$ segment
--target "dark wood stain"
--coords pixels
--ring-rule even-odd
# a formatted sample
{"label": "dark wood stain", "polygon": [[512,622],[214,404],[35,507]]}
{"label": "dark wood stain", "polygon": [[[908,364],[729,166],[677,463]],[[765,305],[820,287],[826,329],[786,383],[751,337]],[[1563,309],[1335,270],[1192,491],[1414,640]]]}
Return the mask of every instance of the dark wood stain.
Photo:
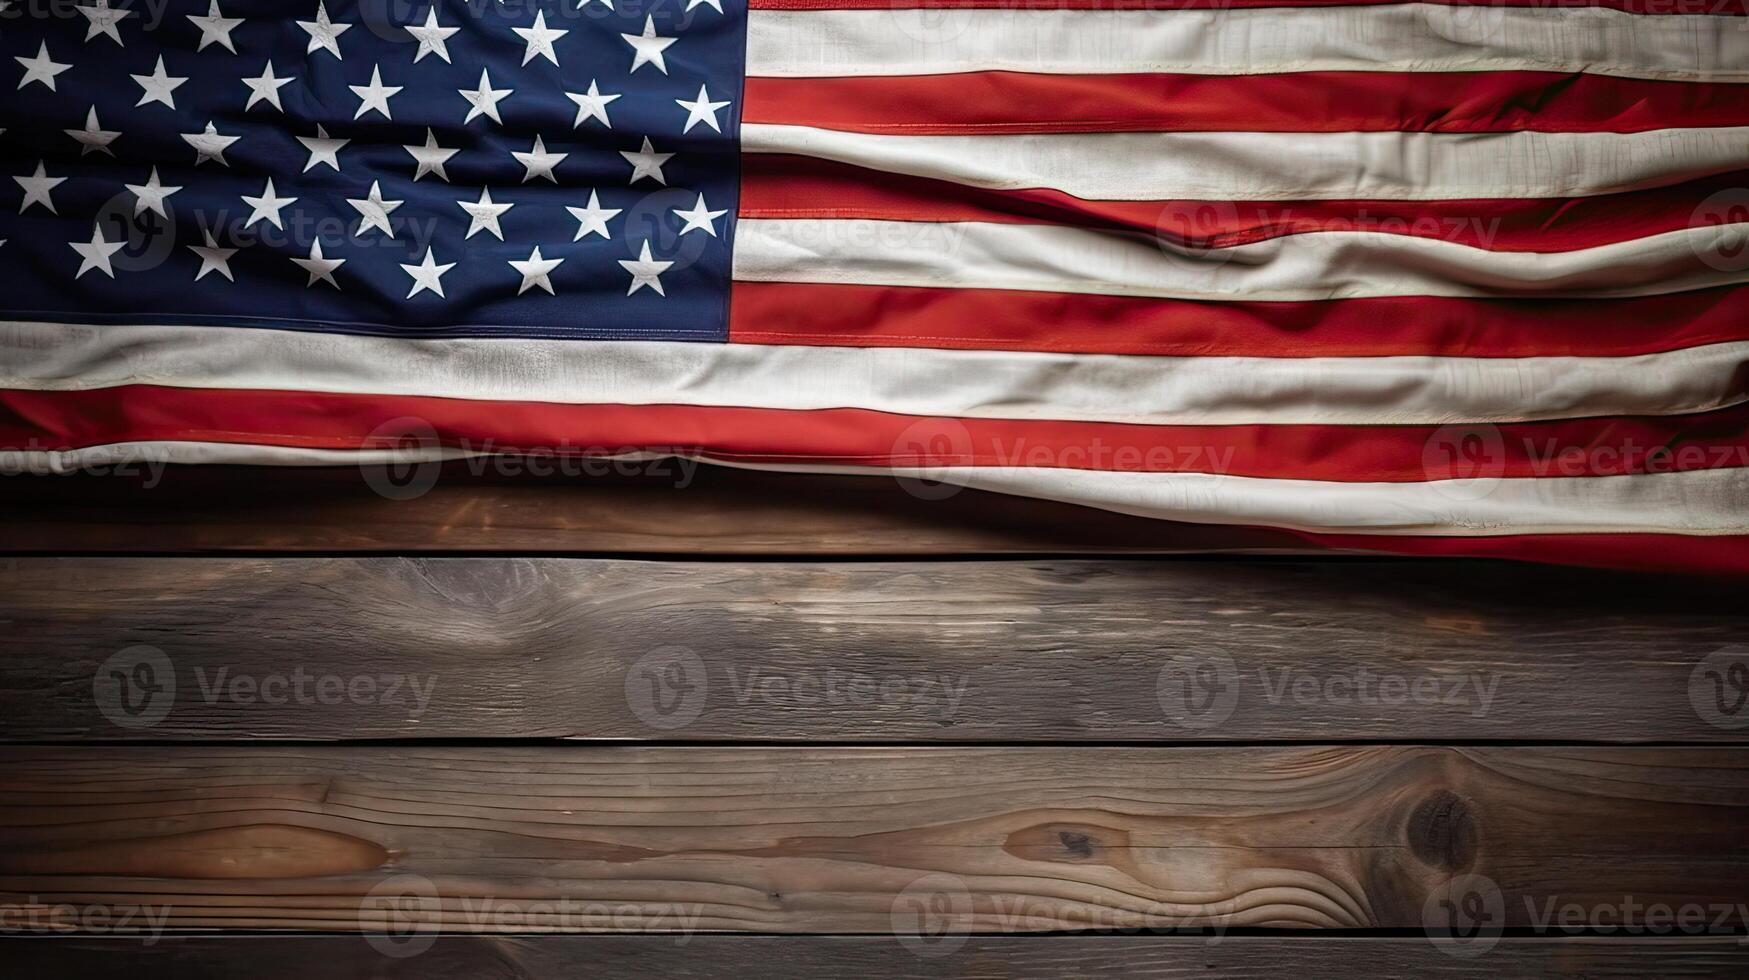
{"label": "dark wood stain", "polygon": [[[1471,564],[1030,561],[698,563],[583,559],[237,558],[25,558],[0,561],[0,739],[413,738],[815,739],[893,741],[1231,741],[1428,740],[1740,741],[1745,734],[1709,724],[1688,696],[1695,665],[1749,633],[1742,603],[1703,587],[1500,565],[1478,579]],[[101,712],[93,679],[107,659],[138,643],[161,650],[174,665],[174,709],[152,727],[121,727]],[[1162,669],[1221,665],[1238,691],[1229,716],[1188,726],[1161,701]],[[371,697],[261,698],[253,685],[294,674],[369,685]],[[633,709],[638,684],[666,695],[696,694],[698,710],[676,724]],[[651,665],[677,646],[696,660]],[[1449,630],[1452,619],[1485,624],[1479,629]]]}
{"label": "dark wood stain", "polygon": [[0,939],[0,955],[24,976],[76,976],[93,980],[135,980],[142,975],[208,980],[247,976],[257,980],[307,980],[311,976],[370,977],[418,980],[563,980],[601,977],[616,980],[671,980],[676,977],[755,976],[768,980],[818,980],[821,976],[882,980],[1060,980],[1065,977],[1121,977],[1142,980],[1196,980],[1287,976],[1302,980],[1364,980],[1368,978],[1533,978],[1560,976],[1637,980],[1649,976],[1701,980],[1740,980],[1749,962],[1749,951],[1727,938],[1694,940],[1621,937],[1606,940],[1505,938],[1481,957],[1457,958],[1420,938],[1381,939],[1157,936],[968,937],[943,955],[917,956],[892,937],[691,937],[683,944],[668,936],[446,936],[434,937],[429,950],[404,958],[386,957],[358,937],[166,937],[144,948],[137,942],[79,938],[54,942]]}
{"label": "dark wood stain", "polygon": [[[1493,882],[1507,927],[1532,927],[1545,904],[1639,903],[1629,922],[1657,903],[1714,905],[1740,928],[1749,885],[1749,754],[1727,747],[1470,748],[1398,747],[1082,748],[306,747],[0,747],[0,822],[7,844],[0,903],[122,900],[166,906],[172,926],[360,930],[395,910],[371,904],[372,890],[410,875],[427,884],[433,920],[453,932],[499,931],[504,919],[476,915],[480,901],[511,911],[513,925],[559,929],[673,929],[676,909],[697,911],[690,930],[780,933],[889,933],[905,901],[947,910],[949,930],[1007,932],[1182,927],[1421,930],[1428,903],[1459,868]],[[563,902],[596,903],[576,918],[554,911]],[[176,847],[140,833],[144,824],[176,835]],[[282,789],[313,784],[333,787],[319,796]]]}

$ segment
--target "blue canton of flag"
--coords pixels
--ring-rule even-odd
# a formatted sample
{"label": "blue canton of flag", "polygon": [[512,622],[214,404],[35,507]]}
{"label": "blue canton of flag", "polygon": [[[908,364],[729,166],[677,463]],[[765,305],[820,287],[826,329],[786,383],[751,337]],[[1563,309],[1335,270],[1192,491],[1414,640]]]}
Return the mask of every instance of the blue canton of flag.
{"label": "blue canton of flag", "polygon": [[10,280],[0,318],[15,320],[245,325],[423,337],[486,336],[724,340],[739,177],[737,145],[745,45],[745,0],[419,0],[309,0],[293,16],[266,0],[13,0],[0,15],[0,64],[11,66],[0,137],[17,202],[0,216]]}

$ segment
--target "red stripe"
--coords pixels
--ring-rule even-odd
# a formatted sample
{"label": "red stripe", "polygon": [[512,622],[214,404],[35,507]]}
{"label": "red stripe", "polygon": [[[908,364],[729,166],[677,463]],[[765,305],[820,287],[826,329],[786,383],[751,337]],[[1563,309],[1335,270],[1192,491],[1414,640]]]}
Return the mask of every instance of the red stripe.
{"label": "red stripe", "polygon": [[1091,201],[1050,189],[996,191],[925,178],[883,173],[836,162],[789,155],[745,154],[739,216],[750,218],[838,218],[945,222],[964,221],[1060,225],[1137,232],[1196,247],[1215,248],[1248,244],[1286,235],[1325,231],[1369,231],[1441,240],[1497,251],[1555,252],[1599,246],[1711,223],[1735,223],[1749,218],[1749,171],[1739,171],[1662,188],[1586,198],[1407,201]]}
{"label": "red stripe", "polygon": [[1623,356],[1749,339],[1749,287],[1731,287],[1652,297],[1599,300],[1492,300],[1431,297],[1387,297],[1318,302],[1213,302],[1000,290],[736,282],[733,291],[730,338],[733,342],[824,346],[911,347],[1188,356],[1214,355],[1274,357],[1427,355],[1479,357]]}
{"label": "red stripe", "polygon": [[[1189,9],[1235,9],[1305,7],[1358,7],[1391,5],[1409,0],[750,0],[750,9],[779,10],[1004,9],[1084,10]],[[1424,0],[1442,5],[1550,8],[1579,8],[1594,7],[1651,15],[1673,14],[1741,16],[1749,12],[1747,0]]]}
{"label": "red stripe", "polygon": [[[118,436],[354,448],[368,442],[360,435],[397,416],[421,416],[453,438],[465,431],[480,435],[483,417],[494,421],[503,451],[514,443],[542,446],[602,444],[609,451],[631,444],[677,448],[705,444],[712,435],[731,445],[748,438],[753,424],[774,421],[741,414],[749,409],[688,409],[686,421],[671,415],[675,409],[588,406],[562,419],[552,411],[562,406],[405,397],[382,399],[352,395],[135,387],[75,392],[0,392],[0,439],[19,448],[43,448],[41,434],[54,431],[57,443],[113,441]],[[1749,574],[1749,539],[1746,535],[1608,534],[1544,534],[1483,537],[1407,537],[1403,535],[1325,534],[1240,525],[1183,525],[1188,545],[1200,549],[1334,549],[1372,555],[1477,556],[1692,574]],[[879,413],[760,413],[821,418],[826,428],[805,427],[796,444],[835,426],[838,436],[866,440]],[[1683,424],[1724,436],[1715,443],[1742,446],[1747,427],[1736,410],[1691,417]],[[1571,422],[1501,427],[1510,436],[1545,436]],[[1599,424],[1652,435],[1643,425],[1662,425],[1679,420],[1607,420]],[[780,440],[791,447],[791,424],[802,418],[784,418]],[[1256,450],[1272,453],[1282,445],[1257,443]],[[1690,444],[1684,437],[1672,436],[1669,444]],[[300,429],[304,436],[282,434],[286,429]],[[1372,427],[1369,437],[1391,428]],[[637,429],[640,419],[653,429]]]}
{"label": "red stripe", "polygon": [[465,400],[427,397],[129,386],[70,392],[0,390],[0,443],[12,448],[62,449],[136,441],[190,441],[338,449],[391,446],[412,429],[379,432],[389,419],[423,418],[441,445],[507,454],[542,451],[595,456],[653,447],[743,462],[871,466],[1004,466],[1224,474],[1247,477],[1355,482],[1416,482],[1435,479],[1604,476],[1749,466],[1749,405],[1689,416],[1566,420],[1493,426],[1143,425],[1036,420],[934,419],[852,409],[801,411],[723,407],[591,405]]}
{"label": "red stripe", "polygon": [[747,78],[744,99],[745,122],[790,124],[869,133],[906,135],[1164,131],[1344,132],[1351,131],[1505,132],[1635,132],[1665,128],[1737,126],[1749,121],[1749,85],[1663,81],[1528,71],[1427,73],[1339,72],[1230,76],[1172,74],[1056,75],[988,71],[963,74],[889,77]]}

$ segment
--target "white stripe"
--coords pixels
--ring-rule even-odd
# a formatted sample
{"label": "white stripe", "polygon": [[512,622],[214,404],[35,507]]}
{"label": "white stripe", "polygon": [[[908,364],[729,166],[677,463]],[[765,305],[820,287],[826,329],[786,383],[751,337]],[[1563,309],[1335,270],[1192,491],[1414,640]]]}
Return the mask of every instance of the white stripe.
{"label": "white stripe", "polygon": [[1228,10],[1033,10],[989,9],[750,11],[748,23],[747,74],[753,76],[921,75],[994,70],[1078,74],[1165,72],[1222,75],[1317,71],[1481,71],[1528,70],[1706,81],[1749,81],[1749,37],[1740,18],[1703,15],[1639,15],[1599,8],[1538,8],[1482,5],[1392,4]]}
{"label": "white stripe", "polygon": [[65,475],[108,468],[194,464],[296,466],[371,466],[401,463],[437,462],[488,455],[449,447],[337,450],[251,444],[186,441],[132,441],[64,450],[0,450],[0,475]]}
{"label": "white stripe", "polygon": [[1586,197],[1666,185],[1742,167],[1749,163],[1749,127],[1672,129],[1633,133],[1502,133],[1354,132],[1318,133],[1209,132],[912,136],[857,133],[803,126],[744,123],[741,144],[745,152],[794,154],[846,163],[870,169],[999,190],[1050,188],[1089,200],[1424,200]]}
{"label": "white stripe", "polygon": [[[727,462],[706,457],[702,461],[742,468],[919,479],[1084,505],[1129,514],[1190,523],[1256,525],[1309,531],[1382,535],[1490,536],[1510,534],[1615,533],[1741,534],[1749,531],[1743,500],[1749,497],[1749,469],[1737,468],[1609,477],[1525,478],[1397,483],[1361,483],[1257,478],[1195,473],[1157,473],[1009,467],[880,468]],[[120,465],[189,463],[320,466],[434,462],[469,455],[458,450],[438,448],[344,451],[258,445],[187,442],[132,442],[67,451],[0,452],[0,475],[61,473]]]}
{"label": "white stripe", "polygon": [[1372,232],[1323,232],[1283,236],[1247,245],[1192,250],[1141,236],[1061,226],[968,222],[942,223],[844,219],[742,219],[738,225],[733,277],[746,281],[1001,289],[1234,301],[1308,301],[1389,296],[1500,297],[1616,297],[1671,293],[1749,281],[1749,267],[1732,268],[1721,258],[1749,249],[1749,223],[1703,226],[1586,249],[1550,253],[1496,252],[1436,239]]}
{"label": "white stripe", "polygon": [[1078,504],[1132,515],[1198,524],[1258,525],[1299,530],[1386,535],[1444,535],[1487,536],[1517,534],[1612,533],[1742,534],[1749,531],[1749,468],[1730,468],[1601,477],[1524,478],[1393,483],[1361,483],[1257,478],[1197,473],[1169,473],[1015,467],[961,467],[881,469],[756,464],[750,468],[892,476]]}
{"label": "white stripe", "polygon": [[1461,358],[1400,356],[1340,358],[1172,357],[890,348],[860,348],[628,341],[412,340],[207,326],[82,326],[34,323],[0,323],[0,387],[34,390],[85,390],[131,384],[443,397],[580,404],[661,404],[791,409],[862,408],[908,415],[1190,424],[1432,424],[1698,412],[1749,401],[1749,342],[1726,343],[1630,357]]}

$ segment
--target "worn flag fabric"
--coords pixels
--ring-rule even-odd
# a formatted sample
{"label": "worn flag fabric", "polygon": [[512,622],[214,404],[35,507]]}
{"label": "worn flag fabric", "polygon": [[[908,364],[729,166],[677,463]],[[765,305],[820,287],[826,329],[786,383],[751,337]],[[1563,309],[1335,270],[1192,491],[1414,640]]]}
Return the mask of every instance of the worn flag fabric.
{"label": "worn flag fabric", "polygon": [[125,459],[291,465],[529,453],[679,453],[727,465],[913,478],[1269,534],[1281,546],[1749,571],[1749,21],[1743,0],[1594,0],[1407,3],[1329,0],[752,0],[78,0],[10,0],[0,12],[0,268],[0,455],[8,472],[60,472]]}

